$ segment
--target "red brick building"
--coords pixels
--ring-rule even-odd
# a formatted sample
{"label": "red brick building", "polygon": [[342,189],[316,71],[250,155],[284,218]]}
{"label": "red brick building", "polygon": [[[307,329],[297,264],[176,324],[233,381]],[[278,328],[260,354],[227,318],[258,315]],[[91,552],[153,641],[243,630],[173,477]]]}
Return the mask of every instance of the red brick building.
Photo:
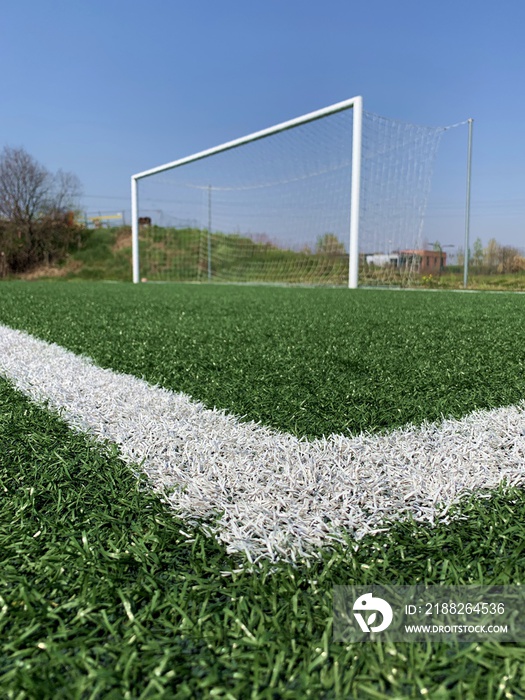
{"label": "red brick building", "polygon": [[422,250],[403,250],[399,251],[398,265],[400,268],[414,266],[422,273],[432,274],[442,272],[446,266],[446,253],[438,250]]}

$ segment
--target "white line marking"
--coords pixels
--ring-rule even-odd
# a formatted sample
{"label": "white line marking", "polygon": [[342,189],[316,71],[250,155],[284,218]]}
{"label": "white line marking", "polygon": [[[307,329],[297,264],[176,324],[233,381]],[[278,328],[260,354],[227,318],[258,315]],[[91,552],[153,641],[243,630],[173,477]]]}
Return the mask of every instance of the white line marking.
{"label": "white line marking", "polygon": [[199,524],[225,544],[229,552],[244,552],[251,562],[263,558],[293,560],[309,557],[345,532],[357,538],[388,526],[389,522],[409,513],[418,521],[446,520],[448,508],[466,493],[495,488],[503,479],[513,485],[525,485],[525,404],[469,414],[464,419],[407,427],[385,435],[348,437],[336,435],[310,442],[251,423],[244,423],[222,411],[207,409],[187,396],[149,385],[146,381],[97,367],[88,359],[10,328],[0,326],[0,373],[32,400],[57,410],[71,426],[118,445],[123,459],[132,466],[140,463],[156,491],[163,495],[179,515]]}

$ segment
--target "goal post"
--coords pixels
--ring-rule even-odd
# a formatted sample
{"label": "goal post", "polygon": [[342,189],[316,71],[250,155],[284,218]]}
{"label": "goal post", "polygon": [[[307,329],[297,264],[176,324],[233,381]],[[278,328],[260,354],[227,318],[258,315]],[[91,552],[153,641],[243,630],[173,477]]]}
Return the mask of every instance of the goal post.
{"label": "goal post", "polygon": [[357,96],[327,107],[281,123],[274,126],[225,143],[223,144],[136,174],[131,177],[132,248],[133,268],[133,283],[141,282],[140,269],[139,236],[139,182],[146,178],[181,167],[268,137],[342,111],[352,109],[354,113],[352,137],[352,162],[351,191],[348,196],[350,212],[348,286],[352,288],[358,287],[358,254],[360,193],[362,121],[363,103],[361,96]]}
{"label": "goal post", "polygon": [[362,97],[354,97],[353,106],[354,113],[353,124],[352,153],[352,172],[351,195],[350,224],[349,259],[349,280],[348,284],[349,288],[357,288],[358,284],[359,256],[359,226],[360,216],[361,182],[362,138],[363,109]]}
{"label": "goal post", "polygon": [[[441,221],[438,228],[427,214],[434,169],[443,134],[466,122],[447,127],[414,125],[364,111],[362,98],[358,96],[131,176],[133,281],[177,281],[348,286],[408,286],[424,284],[440,276],[448,262],[458,258],[460,246],[449,223]],[[449,151],[443,176],[449,181]],[[456,255],[443,253],[442,247],[456,248]]]}

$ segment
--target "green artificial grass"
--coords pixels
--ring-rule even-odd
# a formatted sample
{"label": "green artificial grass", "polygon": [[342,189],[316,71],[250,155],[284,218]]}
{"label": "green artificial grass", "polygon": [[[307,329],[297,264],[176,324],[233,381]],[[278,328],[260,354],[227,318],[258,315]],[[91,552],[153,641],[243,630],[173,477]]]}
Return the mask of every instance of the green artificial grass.
{"label": "green artificial grass", "polygon": [[344,646],[331,641],[331,593],[334,584],[510,584],[524,581],[525,497],[521,490],[498,491],[489,499],[471,499],[462,506],[463,519],[435,528],[407,522],[396,524],[390,532],[326,552],[310,566],[266,565],[255,571],[239,570],[239,560],[228,557],[220,546],[174,516],[117,457],[112,447],[100,448],[83,435],[70,431],[57,417],[31,403],[0,380],[0,685],[3,697],[20,700],[38,698],[217,698],[242,699],[421,698],[469,700],[525,697],[525,649],[508,644],[395,644],[386,642]]}
{"label": "green artificial grass", "polygon": [[99,365],[135,375],[228,411],[301,436],[316,437],[333,433],[356,434],[363,431],[378,432],[412,423],[464,415],[476,409],[486,409],[516,403],[525,397],[525,296],[508,294],[467,294],[450,292],[284,288],[210,285],[144,285],[76,283],[9,283],[0,285],[0,322],[19,328],[93,358]]}

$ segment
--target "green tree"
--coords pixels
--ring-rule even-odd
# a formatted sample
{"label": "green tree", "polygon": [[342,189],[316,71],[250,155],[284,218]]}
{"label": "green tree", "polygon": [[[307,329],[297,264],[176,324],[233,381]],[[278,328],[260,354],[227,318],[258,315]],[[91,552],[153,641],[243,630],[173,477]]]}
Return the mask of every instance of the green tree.
{"label": "green tree", "polygon": [[472,261],[473,265],[477,267],[482,267],[484,260],[484,251],[482,241],[478,236],[474,242],[473,246],[473,250]]}
{"label": "green tree", "polygon": [[318,237],[316,244],[316,253],[320,254],[339,255],[346,253],[344,245],[337,237],[337,236],[331,233],[326,233],[323,235]]}

